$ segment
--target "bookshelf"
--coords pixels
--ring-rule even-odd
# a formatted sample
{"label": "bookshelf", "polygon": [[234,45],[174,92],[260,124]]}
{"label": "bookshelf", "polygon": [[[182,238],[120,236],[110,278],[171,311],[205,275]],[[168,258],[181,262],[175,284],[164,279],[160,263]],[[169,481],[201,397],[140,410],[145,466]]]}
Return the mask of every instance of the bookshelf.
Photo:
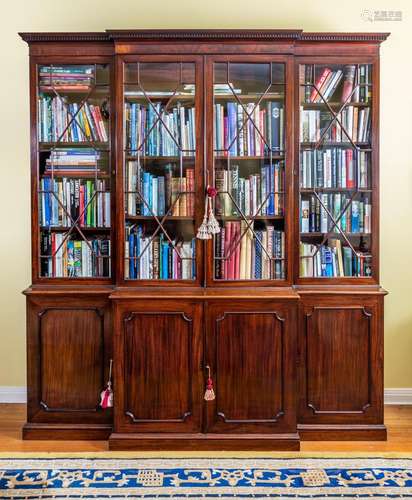
{"label": "bookshelf", "polygon": [[[120,30],[100,33],[21,33],[30,48],[30,68],[32,237],[32,284],[27,290],[28,382],[28,411],[23,438],[109,439],[110,449],[298,449],[301,439],[386,439],[383,415],[383,300],[386,293],[379,285],[379,47],[388,33],[305,33],[300,30]],[[114,408],[101,408],[100,395],[110,377],[114,390]],[[209,377],[213,383],[216,399],[203,399]],[[197,236],[205,216],[217,224]]]}

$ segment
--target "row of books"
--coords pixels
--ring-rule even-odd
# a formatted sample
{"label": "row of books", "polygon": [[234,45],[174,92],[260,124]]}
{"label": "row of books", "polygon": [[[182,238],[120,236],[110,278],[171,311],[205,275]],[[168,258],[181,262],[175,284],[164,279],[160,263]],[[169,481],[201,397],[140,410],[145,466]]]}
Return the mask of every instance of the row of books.
{"label": "row of books", "polygon": [[264,104],[248,103],[243,106],[234,102],[229,102],[225,104],[214,104],[214,148],[218,154],[236,156],[260,156],[267,155],[270,151],[279,153],[284,150],[284,108],[283,103],[269,101]]}
{"label": "row of books", "polygon": [[243,220],[233,222],[227,221],[222,228],[220,233],[215,236],[215,279],[231,280],[244,279],[283,279],[285,275],[284,257],[285,253],[285,236],[283,231],[275,230],[273,226],[269,226],[264,229],[255,229],[256,238]]}
{"label": "row of books", "polygon": [[74,221],[78,221],[80,227],[110,227],[111,222],[110,213],[110,192],[105,191],[107,188],[105,180],[89,180],[69,178],[64,178],[57,180],[49,177],[45,177],[40,180],[40,197],[39,201],[40,209],[40,224],[45,227],[71,226]]}
{"label": "row of books", "polygon": [[[334,117],[327,111],[315,110],[300,108],[300,142],[318,142],[322,136],[322,141],[339,142],[350,142],[350,138],[354,142],[368,142],[370,136],[371,118],[370,107],[362,108],[349,106],[337,115],[337,119],[333,121],[330,127],[328,126]],[[322,132],[327,129],[325,134]]]}
{"label": "row of books", "polygon": [[320,200],[314,195],[310,196],[309,199],[302,199],[301,204],[300,229],[302,233],[326,233],[330,230],[336,232],[340,232],[336,226],[332,229],[333,222],[327,212],[329,212],[342,230],[348,233],[370,233],[372,230],[372,207],[367,196],[360,200],[353,200],[347,208],[350,198],[342,193],[327,194],[324,193],[320,195]]}
{"label": "row of books", "polygon": [[242,212],[245,216],[266,215],[283,215],[283,198],[284,180],[283,176],[284,172],[281,162],[276,162],[275,164],[265,165],[260,168],[260,173],[250,174],[247,178],[239,177],[239,165],[234,165],[227,169],[217,169],[215,173],[215,182],[219,195],[216,200],[216,214],[225,216],[238,215]]}
{"label": "row of books", "polygon": [[304,150],[300,151],[300,188],[340,188],[353,189],[357,187],[363,189],[368,189],[370,186],[370,173],[369,160],[370,156],[368,152],[349,149],[335,148],[326,148],[328,149]]}
{"label": "row of books", "polygon": [[[334,69],[329,67],[325,67],[320,70],[316,79],[314,81],[313,69],[314,65],[300,65],[300,84],[307,84],[304,88],[304,102],[309,103],[320,103],[326,101],[336,100],[343,103],[348,102],[367,102],[371,99],[371,94],[369,86],[371,82],[371,65],[360,64],[362,65],[347,65],[342,68]],[[340,94],[336,97],[336,93]]]}
{"label": "row of books", "polygon": [[342,244],[340,240],[330,240],[328,245],[321,246],[318,251],[315,245],[303,243],[300,244],[300,277],[343,277],[347,276],[364,277],[369,277],[372,273],[371,263],[372,259],[370,253],[360,252],[354,253],[350,247]]}
{"label": "row of books", "polygon": [[167,164],[164,168],[165,175],[155,175],[144,170],[137,161],[128,161],[126,165],[125,186],[126,192],[125,203],[126,205],[125,209],[127,214],[132,216],[137,215],[150,216],[154,214],[160,216],[168,212],[172,216],[194,216],[195,202],[195,188],[194,169],[188,168],[184,170],[182,177],[173,175],[173,173],[178,171],[177,164]]}
{"label": "row of books", "polygon": [[100,169],[98,165],[101,158],[101,153],[92,148],[81,148],[77,149],[73,148],[69,148],[65,149],[61,148],[54,148],[51,152],[45,163],[45,175],[51,175],[52,173],[55,175],[76,175],[80,176],[84,174],[89,174],[95,172],[99,173]]}
{"label": "row of books", "polygon": [[333,222],[328,214],[328,212],[332,215],[337,224],[344,232],[351,233],[371,233],[371,216],[372,208],[368,197],[365,196],[362,200],[352,200],[346,211],[345,209],[350,202],[350,198],[345,195],[340,193],[328,194],[322,193],[319,200],[314,194],[307,199],[301,199],[301,233],[317,232],[326,233],[330,230],[336,232],[340,232],[336,226],[332,229]]}
{"label": "row of books", "polygon": [[182,238],[175,238],[171,243],[163,233],[154,237],[140,226],[126,226],[125,255],[125,275],[126,279],[156,279],[165,280],[169,279],[180,280],[191,280],[196,278],[195,256],[196,238],[186,241]]}
{"label": "row of books", "polygon": [[111,271],[111,265],[110,252],[111,244],[110,239],[102,237],[85,240],[67,239],[65,233],[57,233],[43,232],[41,235],[41,274],[45,277],[110,277]]}
{"label": "row of books", "polygon": [[107,125],[104,120],[100,107],[87,102],[81,103],[64,103],[60,97],[43,96],[38,98],[38,137],[40,142],[74,142],[97,141],[104,142],[108,141]]}
{"label": "row of books", "polygon": [[164,105],[160,101],[147,106],[133,102],[125,102],[125,119],[126,146],[132,154],[138,152],[144,156],[179,156],[181,151],[184,156],[193,156],[196,148],[195,111],[195,107],[184,107],[179,103],[170,112],[164,109]]}
{"label": "row of books", "polygon": [[94,69],[92,66],[72,65],[67,65],[63,66],[39,66],[39,84],[42,88],[42,90],[52,90],[54,86],[58,91],[67,90],[75,90],[79,91],[88,90],[94,81]]}

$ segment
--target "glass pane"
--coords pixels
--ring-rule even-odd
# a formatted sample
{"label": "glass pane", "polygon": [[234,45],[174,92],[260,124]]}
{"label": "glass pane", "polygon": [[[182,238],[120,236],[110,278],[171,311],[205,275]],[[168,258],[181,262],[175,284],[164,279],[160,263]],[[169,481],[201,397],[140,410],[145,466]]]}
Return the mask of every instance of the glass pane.
{"label": "glass pane", "polygon": [[125,155],[124,178],[126,231],[125,238],[125,279],[153,279],[190,280],[195,279],[195,164],[196,139],[195,116],[195,65],[191,63],[132,63],[124,65],[124,132]]}
{"label": "glass pane", "polygon": [[355,64],[349,65],[300,65],[300,277],[371,277],[373,267],[372,246],[372,206],[371,121],[372,117],[371,102],[372,92],[371,65]]}
{"label": "glass pane", "polygon": [[74,278],[111,277],[111,242],[110,238],[111,216],[110,192],[111,188],[110,147],[110,90],[109,86],[110,76],[108,64],[93,65],[54,65],[38,67],[38,185],[40,240],[40,276],[45,277]]}
{"label": "glass pane", "polygon": [[272,63],[225,63],[214,64],[214,179],[218,194],[215,201],[215,212],[222,231],[214,238],[214,278],[221,280],[240,280],[285,279],[285,235],[284,231],[285,183],[284,136],[285,115],[284,98],[285,92],[284,65]]}

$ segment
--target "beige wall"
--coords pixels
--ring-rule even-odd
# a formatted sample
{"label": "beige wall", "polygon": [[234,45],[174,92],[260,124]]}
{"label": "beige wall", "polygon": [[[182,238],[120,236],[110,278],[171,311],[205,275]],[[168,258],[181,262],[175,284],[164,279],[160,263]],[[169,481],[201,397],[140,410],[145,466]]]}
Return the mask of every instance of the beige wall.
{"label": "beige wall", "polygon": [[[90,31],[108,28],[299,28],[315,31],[390,31],[393,35],[382,45],[381,166],[381,269],[382,283],[390,292],[386,302],[386,356],[385,387],[412,387],[412,263],[407,261],[412,258],[412,162],[410,148],[412,144],[411,89],[412,9],[408,0],[351,0],[332,2],[326,0],[277,2],[273,0],[176,0],[172,1],[146,0],[14,0],[2,3],[0,32],[2,52],[2,67],[0,81],[0,150],[1,154],[0,243],[0,386],[25,386],[25,303],[21,292],[30,282],[29,134],[28,129],[28,48],[17,36],[17,31]],[[402,10],[403,22],[367,22],[360,15],[365,10]]]}

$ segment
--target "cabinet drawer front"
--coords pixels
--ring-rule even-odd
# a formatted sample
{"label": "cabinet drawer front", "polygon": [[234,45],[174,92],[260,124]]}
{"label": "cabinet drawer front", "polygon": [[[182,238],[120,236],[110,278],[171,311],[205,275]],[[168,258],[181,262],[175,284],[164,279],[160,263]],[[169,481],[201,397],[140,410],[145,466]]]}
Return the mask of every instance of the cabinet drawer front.
{"label": "cabinet drawer front", "polygon": [[199,306],[176,305],[177,307],[162,308],[137,302],[126,306],[120,306],[123,311],[119,314],[121,333],[117,338],[118,358],[122,366],[120,377],[124,377],[117,393],[117,422],[119,431],[147,432],[156,431],[175,432],[200,431],[200,411],[202,400],[201,369],[201,342]]}
{"label": "cabinet drawer front", "polygon": [[293,331],[289,330],[290,312],[288,307],[272,303],[258,304],[248,302],[242,305],[220,304],[210,305],[208,310],[207,347],[207,362],[211,367],[216,393],[216,401],[207,402],[207,427],[209,432],[272,432],[293,430],[294,422],[293,383],[294,379]]}

